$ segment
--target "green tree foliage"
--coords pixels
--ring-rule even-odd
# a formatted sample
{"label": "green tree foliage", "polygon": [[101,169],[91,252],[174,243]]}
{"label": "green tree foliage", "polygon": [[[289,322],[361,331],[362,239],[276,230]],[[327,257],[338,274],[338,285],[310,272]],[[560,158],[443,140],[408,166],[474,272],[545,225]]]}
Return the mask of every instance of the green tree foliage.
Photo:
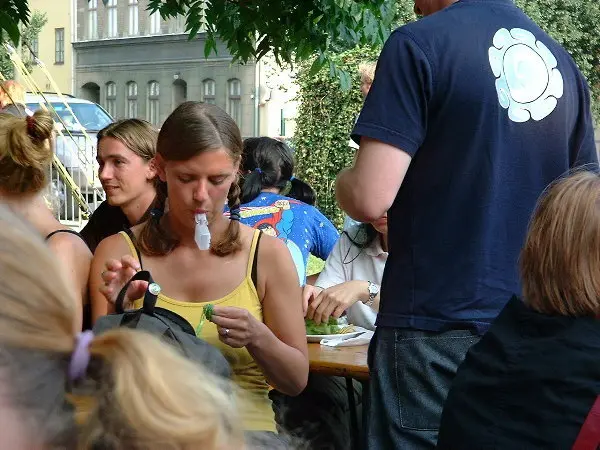
{"label": "green tree foliage", "polygon": [[[334,66],[332,55],[338,48],[353,48],[358,45],[380,45],[385,41],[396,18],[396,0],[170,0],[150,0],[148,10],[159,11],[163,19],[180,15],[186,16],[186,30],[192,39],[201,29],[206,29],[205,56],[217,50],[217,39],[224,42],[235,61],[245,62],[260,58],[271,52],[277,60],[289,64],[306,60],[317,54],[314,70],[327,66],[333,74],[337,75],[346,87],[350,81],[348,75]],[[16,46],[20,36],[19,24],[26,26],[31,18],[27,0],[0,0],[0,32],[5,31],[10,39]],[[103,4],[107,4],[109,0],[102,0]]]}
{"label": "green tree foliage", "polygon": [[[26,47],[23,53],[26,57],[22,57],[27,69],[31,70],[34,61],[25,45],[31,45],[32,41],[37,38],[42,28],[47,22],[46,14],[38,11],[34,11],[28,24],[24,26],[21,32],[21,37],[22,45]],[[14,67],[12,62],[9,57],[8,53],[4,46],[0,46],[0,72],[5,78],[10,79],[14,78]]]}
{"label": "green tree foliage", "polygon": [[186,29],[192,39],[203,27],[206,31],[205,57],[217,49],[217,39],[224,42],[235,61],[246,62],[272,53],[277,61],[290,64],[309,59],[316,55],[312,69],[313,74],[325,67],[341,80],[342,85],[348,89],[350,82],[349,74],[337,67],[331,54],[341,48],[352,48],[358,45],[381,45],[387,38],[396,16],[396,0],[176,0],[149,0],[150,11],[159,11],[164,18],[180,15],[186,15]]}
{"label": "green tree foliage", "polygon": [[[205,54],[216,51],[216,39],[222,40],[234,58],[243,62],[262,57],[271,51],[278,61],[290,63],[314,59],[313,73],[324,67],[340,78],[345,86],[350,85],[350,76],[335,66],[333,55],[337,51],[365,45],[378,46],[385,41],[394,23],[404,23],[412,14],[413,0],[175,0],[150,0],[149,10],[159,11],[164,18],[186,15],[186,28],[192,38],[205,25],[207,30]],[[596,0],[516,0],[517,4],[545,30],[567,48],[587,78],[592,88],[598,112],[600,101],[600,75],[599,71],[600,35],[596,29],[600,19],[600,2]],[[0,31],[17,45],[20,35],[20,25],[26,26],[31,18],[27,0],[0,0]]]}
{"label": "green tree foliage", "polygon": [[600,22],[600,2],[596,0],[517,0],[516,4],[520,7],[543,29],[563,46],[572,56],[587,79],[592,92],[594,116],[598,124],[600,117],[600,34],[597,29]]}
{"label": "green tree foliage", "polygon": [[4,41],[6,35],[16,45],[18,44],[21,30],[19,28],[20,25],[27,26],[30,19],[30,11],[28,5],[28,0],[0,0],[0,32]]}
{"label": "green tree foliage", "polygon": [[296,150],[297,171],[298,177],[308,182],[317,191],[318,208],[340,228],[343,222],[343,214],[337,206],[334,190],[334,184],[337,173],[352,162],[355,151],[348,147],[350,133],[362,104],[358,68],[359,64],[376,60],[379,53],[379,48],[361,47],[341,53],[334,58],[334,63],[349,74],[352,88],[345,91],[329,74],[328,70],[322,70],[315,75],[311,75],[309,64],[301,67],[297,79],[300,86],[299,101],[300,105],[297,116],[296,129],[293,145]]}

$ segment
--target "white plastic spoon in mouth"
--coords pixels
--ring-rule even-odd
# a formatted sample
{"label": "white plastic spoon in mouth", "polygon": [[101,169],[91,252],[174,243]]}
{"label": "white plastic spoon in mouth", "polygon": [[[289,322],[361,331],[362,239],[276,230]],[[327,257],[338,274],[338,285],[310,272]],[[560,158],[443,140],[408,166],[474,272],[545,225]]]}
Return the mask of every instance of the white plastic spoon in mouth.
{"label": "white plastic spoon in mouth", "polygon": [[201,214],[195,214],[195,221],[196,222],[195,229],[195,241],[197,245],[200,250],[209,250],[210,246],[211,238],[210,231],[208,227],[208,221],[205,212]]}

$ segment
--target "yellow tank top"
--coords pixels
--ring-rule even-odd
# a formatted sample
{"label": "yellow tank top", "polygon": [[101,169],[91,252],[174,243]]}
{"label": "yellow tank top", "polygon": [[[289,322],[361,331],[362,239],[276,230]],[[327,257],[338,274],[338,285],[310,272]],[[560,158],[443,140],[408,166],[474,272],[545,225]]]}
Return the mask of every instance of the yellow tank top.
{"label": "yellow tank top", "polygon": [[[219,339],[216,325],[206,319],[198,336],[219,349],[227,359],[232,368],[234,381],[247,395],[246,402],[242,402],[242,415],[245,429],[249,431],[267,431],[276,432],[276,428],[272,404],[268,396],[269,386],[262,371],[249,353],[246,348],[233,348],[223,343]],[[231,292],[222,298],[205,302],[186,302],[175,300],[161,293],[157,299],[157,306],[173,311],[186,319],[195,330],[201,321],[204,306],[208,303],[220,306],[239,307],[247,310],[259,321],[263,322],[262,305],[251,277],[255,251],[260,230],[256,230],[252,241],[246,276],[240,284]],[[136,248],[126,232],[119,232],[128,243],[132,255],[138,260]],[[142,307],[143,299],[140,299],[133,303],[136,309]]]}

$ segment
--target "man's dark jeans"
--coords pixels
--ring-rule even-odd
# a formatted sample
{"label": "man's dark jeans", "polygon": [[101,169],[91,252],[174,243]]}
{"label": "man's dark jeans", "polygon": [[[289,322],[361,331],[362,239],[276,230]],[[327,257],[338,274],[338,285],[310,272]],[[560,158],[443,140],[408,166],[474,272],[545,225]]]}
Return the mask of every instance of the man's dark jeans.
{"label": "man's dark jeans", "polygon": [[457,330],[442,332],[432,332],[378,327],[369,347],[369,363],[371,378],[366,420],[367,446],[369,450],[395,449],[408,450],[434,449],[444,401],[457,369],[471,345],[478,341],[479,336],[468,330]]}

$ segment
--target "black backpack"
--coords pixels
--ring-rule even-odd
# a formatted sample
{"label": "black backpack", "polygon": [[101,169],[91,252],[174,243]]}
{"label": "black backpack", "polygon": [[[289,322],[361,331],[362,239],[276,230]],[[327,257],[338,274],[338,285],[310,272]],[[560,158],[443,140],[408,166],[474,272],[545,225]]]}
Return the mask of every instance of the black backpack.
{"label": "black backpack", "polygon": [[[160,290],[148,271],[142,270],[135,274],[127,283],[120,292],[115,303],[115,313],[100,317],[96,322],[93,328],[94,334],[100,334],[108,330],[120,327],[139,329],[160,337],[177,348],[188,358],[201,364],[215,374],[227,378],[231,378],[231,367],[223,355],[216,347],[197,337],[193,328],[187,320],[174,312],[164,308],[156,307],[157,297]],[[125,295],[132,281],[147,280],[149,284],[145,293],[142,308],[128,311],[124,311],[123,307]]]}

